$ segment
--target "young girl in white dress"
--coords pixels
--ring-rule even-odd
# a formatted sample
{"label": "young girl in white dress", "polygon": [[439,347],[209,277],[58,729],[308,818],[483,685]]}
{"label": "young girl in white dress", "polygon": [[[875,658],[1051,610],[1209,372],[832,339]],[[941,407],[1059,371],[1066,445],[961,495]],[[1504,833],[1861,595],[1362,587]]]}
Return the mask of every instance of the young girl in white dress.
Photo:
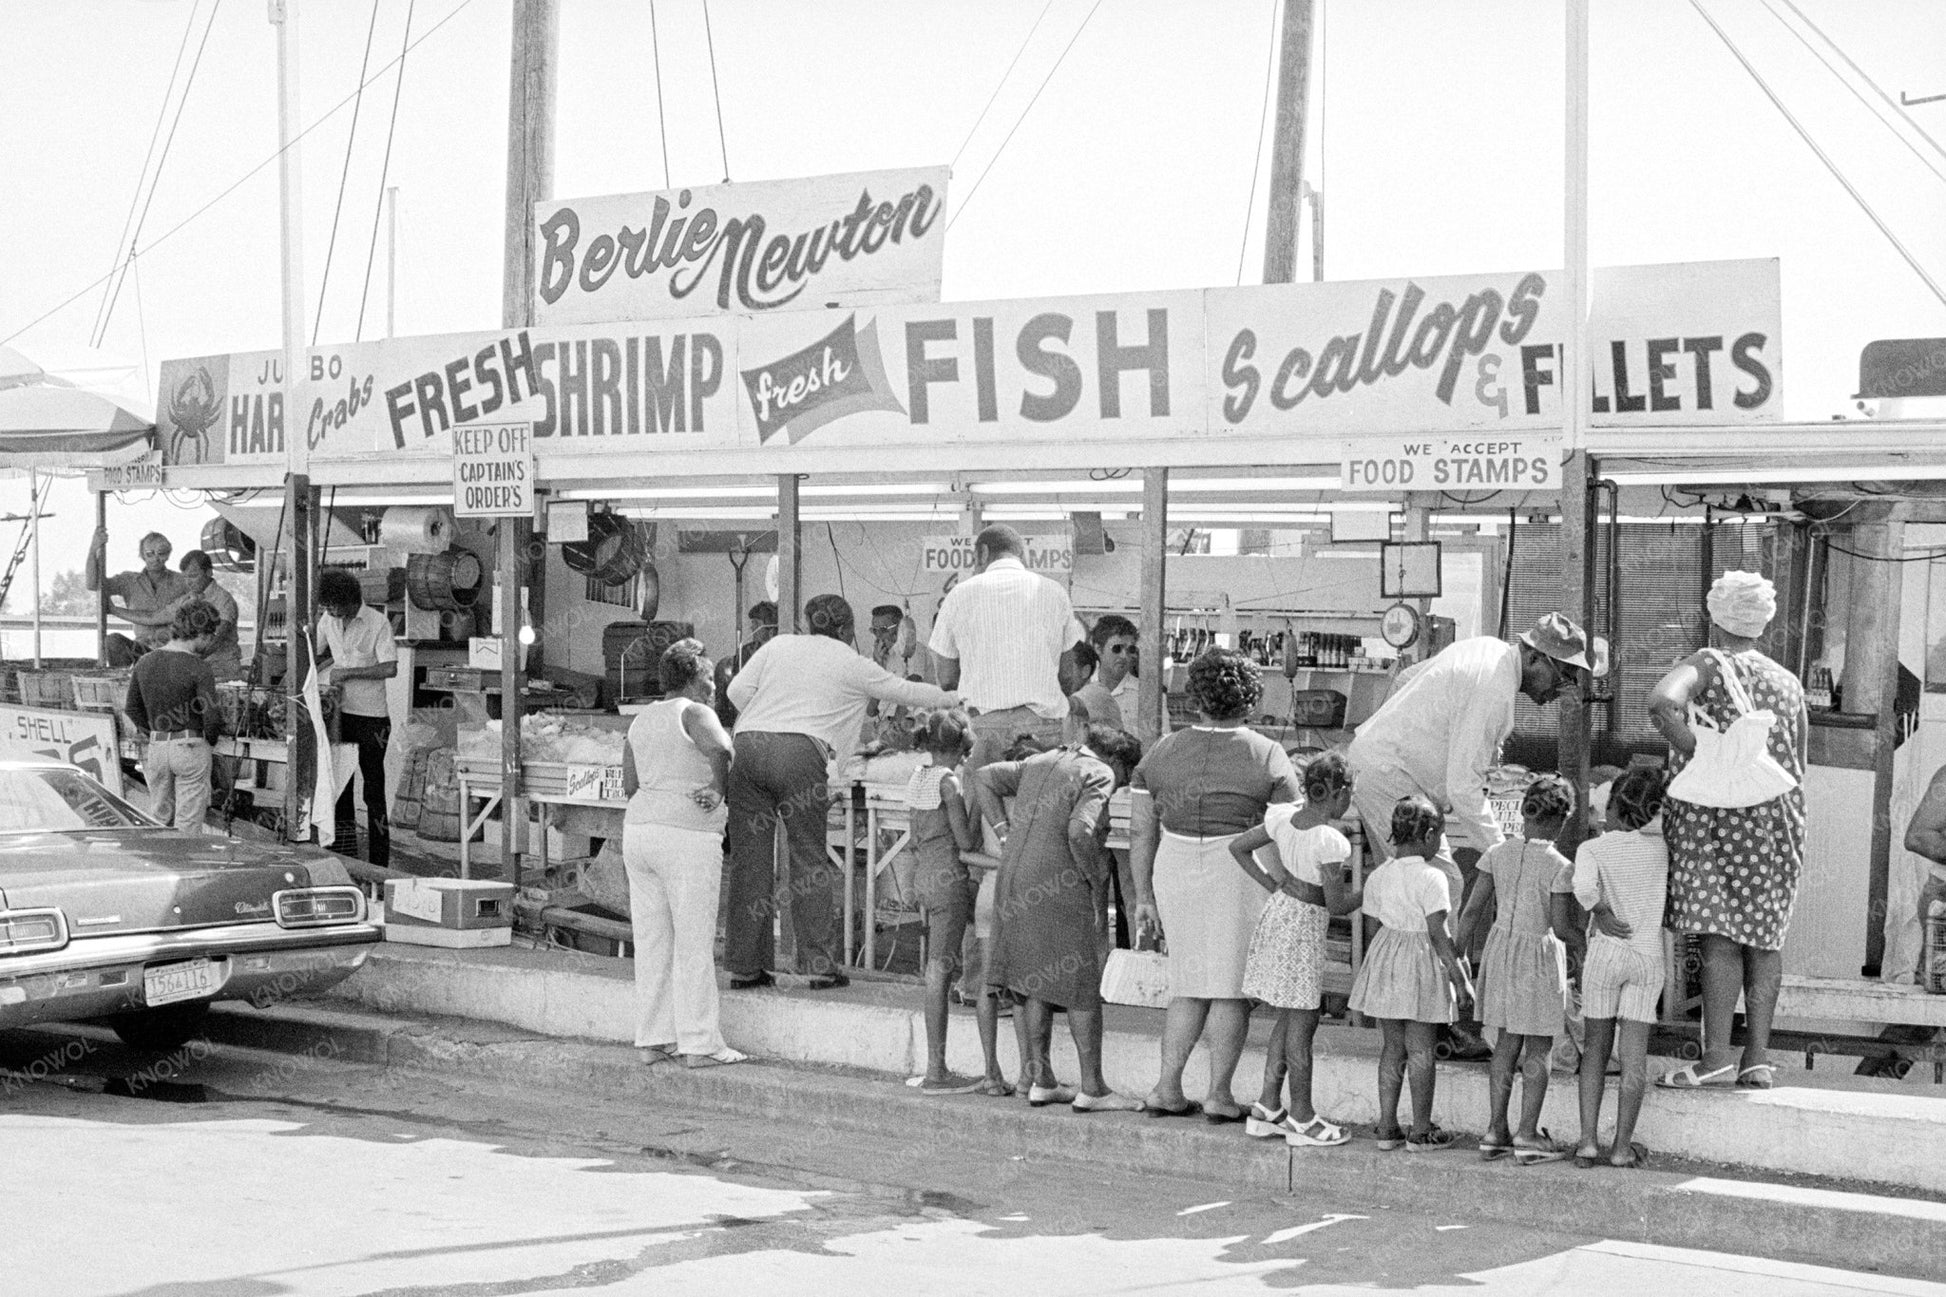
{"label": "young girl in white dress", "polygon": [[[1261,824],[1236,837],[1228,849],[1247,875],[1272,894],[1252,934],[1242,986],[1243,994],[1280,1010],[1280,1020],[1271,1040],[1282,1039],[1289,1093],[1288,1108],[1279,1104],[1276,1059],[1268,1061],[1264,1098],[1253,1106],[1247,1130],[1262,1137],[1282,1136],[1290,1146],[1335,1146],[1349,1141],[1344,1128],[1317,1115],[1312,1103],[1312,1046],[1320,1015],[1325,940],[1330,917],[1355,911],[1360,898],[1343,873],[1352,846],[1332,824],[1348,811],[1353,793],[1349,765],[1339,752],[1317,756],[1303,771],[1304,803],[1271,805]],[[1278,861],[1260,866],[1254,853],[1274,843]]]}
{"label": "young girl in white dress", "polygon": [[[1481,963],[1479,994],[1481,1023],[1497,1032],[1491,1070],[1489,1127],[1479,1146],[1483,1159],[1494,1160],[1511,1155],[1521,1166],[1560,1160],[1567,1154],[1538,1126],[1547,1091],[1553,1040],[1565,1031],[1566,948],[1577,940],[1570,898],[1572,891],[1571,866],[1553,845],[1574,805],[1572,789],[1559,775],[1543,774],[1529,785],[1522,801],[1523,832],[1490,849],[1480,861],[1478,876],[1459,923],[1458,945],[1469,950],[1480,930],[1489,926]],[[1516,1067],[1522,1078],[1522,1113],[1518,1130],[1509,1130],[1509,1114]]]}
{"label": "young girl in white dress", "polygon": [[[1375,1135],[1381,1150],[1436,1151],[1452,1145],[1455,1136],[1432,1123],[1435,1076],[1434,1048],[1438,1026],[1454,1022],[1457,1008],[1473,1000],[1473,987],[1457,955],[1447,921],[1453,905],[1445,872],[1433,863],[1443,838],[1445,815],[1426,798],[1415,795],[1398,800],[1391,817],[1390,838],[1397,855],[1366,878],[1361,910],[1380,925],[1368,944],[1350,996],[1350,1009],[1378,1020],[1383,1034],[1378,1074],[1379,1116]],[[1398,1110],[1402,1087],[1409,1075],[1414,1123],[1408,1133],[1398,1125]]]}

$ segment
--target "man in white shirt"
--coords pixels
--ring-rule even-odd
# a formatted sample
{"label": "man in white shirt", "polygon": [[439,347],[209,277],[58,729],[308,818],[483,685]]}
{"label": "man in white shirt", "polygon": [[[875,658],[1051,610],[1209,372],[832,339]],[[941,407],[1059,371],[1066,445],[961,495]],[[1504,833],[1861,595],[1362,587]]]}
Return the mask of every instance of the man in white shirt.
{"label": "man in white shirt", "polygon": [[725,915],[725,963],[733,990],[771,984],[774,959],[775,823],[781,815],[789,853],[791,908],[801,970],[810,973],[813,990],[848,985],[837,944],[840,877],[825,851],[830,769],[855,750],[869,703],[875,700],[910,706],[947,707],[959,705],[955,695],[933,686],[901,679],[855,651],[854,611],[841,596],[826,594],[809,599],[804,610],[808,634],[778,634],[763,644],[731,681],[727,691],[738,712],[728,789],[730,877]]}
{"label": "man in white shirt", "polygon": [[[389,866],[389,828],[384,765],[391,727],[386,682],[397,675],[397,646],[389,619],[382,611],[365,605],[359,580],[350,572],[338,567],[319,571],[316,596],[324,615],[319,618],[317,652],[321,681],[325,681],[324,668],[329,665],[328,682],[341,687],[340,738],[344,744],[356,744],[367,817],[367,860],[374,865]],[[336,806],[336,851],[356,856],[354,782],[348,780]]]}
{"label": "man in white shirt", "polygon": [[102,527],[96,531],[84,565],[84,579],[87,590],[104,592],[108,597],[108,612],[138,628],[134,639],[116,632],[106,636],[105,651],[109,666],[130,666],[141,654],[170,640],[174,605],[187,591],[186,581],[167,567],[172,548],[169,538],[156,531],[145,535],[138,544],[143,569],[105,576],[104,571],[108,532]]}
{"label": "man in white shirt", "polygon": [[1061,683],[1061,660],[1071,647],[1086,638],[1065,590],[1054,581],[1025,570],[1025,541],[1014,528],[997,524],[983,529],[975,539],[975,574],[962,581],[941,601],[928,647],[937,663],[941,686],[959,691],[972,715],[975,743],[968,770],[999,759],[1016,739],[1025,735],[1046,749],[1060,744],[1069,704]]}

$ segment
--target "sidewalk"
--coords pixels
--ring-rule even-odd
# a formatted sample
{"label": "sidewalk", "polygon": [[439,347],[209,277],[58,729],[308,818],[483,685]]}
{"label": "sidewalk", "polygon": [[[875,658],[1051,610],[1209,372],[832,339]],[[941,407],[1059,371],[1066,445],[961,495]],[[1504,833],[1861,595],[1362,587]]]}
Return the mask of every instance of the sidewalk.
{"label": "sidewalk", "polygon": [[[1782,1068],[1776,1090],[1681,1093],[1650,1089],[1636,1137],[1662,1157],[1768,1173],[1885,1186],[1946,1199],[1946,1090],[1854,1078],[1829,1078]],[[508,1026],[541,1036],[632,1044],[632,962],[571,952],[508,948],[456,952],[383,943],[364,968],[331,996],[388,1014],[453,1017]],[[847,1068],[899,1079],[924,1069],[924,1025],[915,987],[860,979],[844,990],[819,992],[782,988],[723,993],[723,1028],[731,1043],[766,1060]],[[1339,1121],[1370,1124],[1375,1118],[1376,1031],[1328,1025],[1317,1036],[1314,1092],[1319,1109]],[[1108,1005],[1103,1069],[1112,1088],[1140,1098],[1156,1079],[1160,1013]],[[1486,1122],[1488,1074],[1484,1064],[1440,1064],[1435,1112],[1438,1123],[1461,1132],[1479,1132]],[[1566,1140],[1578,1131],[1573,1079],[1556,1076],[1551,1085],[1543,1124]],[[962,1073],[982,1069],[972,1013],[954,1011],[948,1063]],[[1236,1095],[1247,1103],[1261,1083],[1267,1016],[1259,1015],[1237,1076]],[[1199,1046],[1184,1082],[1188,1095],[1201,1096],[1207,1079],[1207,1054]],[[1072,1080],[1076,1060],[1058,1021],[1053,1049],[1058,1073]],[[1003,1024],[1000,1050],[1010,1076],[1015,1064],[1012,1031]],[[1233,1130],[1212,1132],[1251,1144]]]}
{"label": "sidewalk", "polygon": [[[211,1016],[207,1037],[222,1045],[277,1051],[299,1068],[309,1059],[378,1064],[395,1071],[453,1075],[518,1088],[544,1106],[550,1093],[598,1095],[607,1101],[735,1113],[751,1133],[740,1149],[680,1155],[742,1159],[822,1175],[835,1163],[863,1180],[922,1192],[934,1187],[932,1167],[948,1145],[1028,1166],[1051,1159],[1117,1172],[1208,1181],[1214,1194],[1277,1193],[1296,1187],[1362,1206],[1395,1205],[1436,1212],[1464,1204],[1463,1214],[1636,1243],[1700,1248],[1917,1276],[1946,1271],[1946,1206],[1938,1202],[1726,1177],[1680,1166],[1637,1172],[1578,1171],[1569,1162],[1534,1168],[1483,1162],[1463,1149],[1426,1157],[1381,1152],[1367,1139],[1337,1149],[1293,1151],[1198,1122],[1156,1121],[1134,1114],[1087,1115],[971,1096],[929,1098],[877,1074],[842,1068],[757,1063],[695,1072],[676,1066],[644,1067],[628,1046],[546,1038],[493,1023],[391,1015],[328,1001],[260,1009],[222,1004]],[[788,1125],[796,1148],[821,1147],[812,1166],[778,1161],[781,1145],[762,1133]]]}

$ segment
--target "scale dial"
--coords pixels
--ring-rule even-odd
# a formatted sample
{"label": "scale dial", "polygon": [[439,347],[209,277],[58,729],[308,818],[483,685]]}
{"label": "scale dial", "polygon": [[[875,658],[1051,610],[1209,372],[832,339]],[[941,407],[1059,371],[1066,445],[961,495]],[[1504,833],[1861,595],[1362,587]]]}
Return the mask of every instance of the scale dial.
{"label": "scale dial", "polygon": [[1396,649],[1403,649],[1418,641],[1422,627],[1422,618],[1416,607],[1405,602],[1391,605],[1384,613],[1381,622],[1381,634],[1387,644]]}

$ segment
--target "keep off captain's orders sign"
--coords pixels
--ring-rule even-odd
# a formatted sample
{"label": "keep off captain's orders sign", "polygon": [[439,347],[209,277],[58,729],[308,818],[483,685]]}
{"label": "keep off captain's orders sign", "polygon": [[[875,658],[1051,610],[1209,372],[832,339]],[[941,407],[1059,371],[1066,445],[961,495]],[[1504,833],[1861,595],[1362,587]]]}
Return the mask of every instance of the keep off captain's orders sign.
{"label": "keep off captain's orders sign", "polygon": [[531,423],[524,422],[464,425],[453,429],[454,512],[457,517],[526,517],[534,512],[535,457]]}
{"label": "keep off captain's orders sign", "polygon": [[534,321],[539,324],[594,323],[938,301],[941,281],[948,167],[937,167],[714,186],[537,203]]}

